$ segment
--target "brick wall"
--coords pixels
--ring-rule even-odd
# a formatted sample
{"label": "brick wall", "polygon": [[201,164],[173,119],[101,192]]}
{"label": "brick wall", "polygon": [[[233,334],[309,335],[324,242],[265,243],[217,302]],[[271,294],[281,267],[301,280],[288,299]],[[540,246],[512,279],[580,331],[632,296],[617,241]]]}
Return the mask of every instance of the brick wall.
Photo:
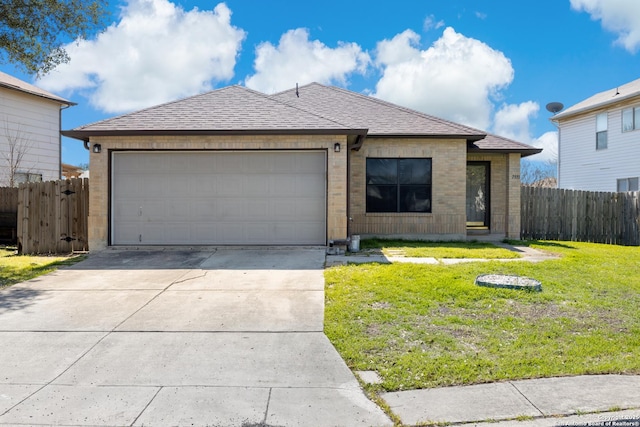
{"label": "brick wall", "polygon": [[[430,239],[464,239],[466,235],[465,193],[466,189],[466,142],[462,140],[406,139],[384,139],[370,138],[365,140],[364,144],[360,151],[351,153],[350,177],[351,199],[350,198],[351,233],[371,236],[384,235]],[[432,213],[366,213],[366,157],[397,158],[432,158]]]}
{"label": "brick wall", "polygon": [[[327,151],[327,240],[347,238],[346,180],[347,168],[346,161],[347,153],[345,136],[310,135],[293,136],[146,136],[124,137],[91,137],[91,144],[98,143],[102,145],[102,153],[90,153],[90,167],[91,171],[89,221],[89,243],[92,250],[100,250],[107,247],[109,239],[109,181],[110,177],[109,164],[109,150],[260,150],[268,149],[297,150],[318,149]],[[338,153],[334,152],[333,147],[336,142],[342,143],[343,149]]]}

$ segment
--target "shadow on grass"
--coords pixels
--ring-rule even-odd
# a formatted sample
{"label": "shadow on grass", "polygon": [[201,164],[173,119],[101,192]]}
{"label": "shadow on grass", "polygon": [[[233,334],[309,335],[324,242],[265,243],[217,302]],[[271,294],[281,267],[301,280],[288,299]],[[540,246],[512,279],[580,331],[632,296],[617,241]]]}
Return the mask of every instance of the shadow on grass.
{"label": "shadow on grass", "polygon": [[574,250],[578,249],[576,247],[571,245],[569,241],[565,243],[556,241],[556,242],[549,241],[529,240],[507,240],[504,242],[510,245],[524,246],[529,247],[533,245],[551,248],[557,247],[558,248],[572,249]]}

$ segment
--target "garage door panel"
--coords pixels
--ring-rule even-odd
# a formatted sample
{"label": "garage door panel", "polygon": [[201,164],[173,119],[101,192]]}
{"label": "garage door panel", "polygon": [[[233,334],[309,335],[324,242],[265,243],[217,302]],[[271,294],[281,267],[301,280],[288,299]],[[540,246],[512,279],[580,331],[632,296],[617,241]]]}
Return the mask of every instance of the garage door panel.
{"label": "garage door panel", "polygon": [[123,152],[114,154],[113,162],[112,209],[112,244],[324,244],[326,240],[326,154],[321,152]]}

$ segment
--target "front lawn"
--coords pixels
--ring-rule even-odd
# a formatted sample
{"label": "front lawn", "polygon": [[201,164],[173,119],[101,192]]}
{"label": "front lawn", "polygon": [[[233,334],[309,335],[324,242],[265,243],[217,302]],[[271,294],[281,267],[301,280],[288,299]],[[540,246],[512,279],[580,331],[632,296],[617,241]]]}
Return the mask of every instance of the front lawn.
{"label": "front lawn", "polygon": [[[369,264],[334,267],[326,271],[325,332],[352,370],[376,370],[385,382],[375,390],[401,390],[529,378],[600,373],[640,373],[640,248],[569,242],[531,242],[530,247],[560,254],[562,258],[538,263],[495,261],[454,265]],[[517,274],[542,281],[543,291],[539,293],[479,287],[474,284],[475,277],[484,273]]]}
{"label": "front lawn", "polygon": [[0,289],[13,284],[28,280],[55,270],[61,266],[70,265],[84,258],[83,256],[42,256],[16,255],[15,248],[9,247],[0,247]]}
{"label": "front lawn", "polygon": [[434,242],[395,240],[374,239],[361,240],[361,248],[365,251],[369,249],[381,249],[384,254],[388,256],[393,255],[401,255],[407,257],[431,257],[439,259],[446,258],[499,259],[497,258],[516,258],[521,257],[517,253],[504,248],[498,247],[491,243],[485,242]]}

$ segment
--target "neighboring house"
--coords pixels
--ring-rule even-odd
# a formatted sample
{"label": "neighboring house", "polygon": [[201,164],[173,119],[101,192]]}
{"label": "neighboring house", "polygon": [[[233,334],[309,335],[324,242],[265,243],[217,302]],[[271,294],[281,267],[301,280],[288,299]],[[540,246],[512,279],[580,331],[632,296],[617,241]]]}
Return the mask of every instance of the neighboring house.
{"label": "neighboring house", "polygon": [[71,165],[65,163],[61,163],[62,171],[62,178],[64,179],[77,178],[82,177],[83,173],[85,172],[82,168],[77,166]]}
{"label": "neighboring house", "polygon": [[558,163],[558,188],[596,191],[638,191],[640,174],[640,107],[640,79],[597,94],[553,116],[552,120],[559,126]]}
{"label": "neighboring house", "polygon": [[520,158],[541,150],[360,94],[316,83],[270,96],[239,86],[232,86],[70,130],[62,134],[85,141],[90,147],[90,187],[89,242],[92,251],[115,245],[216,245],[220,244],[325,245],[352,235],[406,237],[424,239],[466,239],[469,231],[518,239],[520,231]]}
{"label": "neighboring house", "polygon": [[8,186],[13,178],[14,185],[24,182],[59,180],[61,175],[61,110],[75,104],[7,74],[0,72],[0,186]]}

